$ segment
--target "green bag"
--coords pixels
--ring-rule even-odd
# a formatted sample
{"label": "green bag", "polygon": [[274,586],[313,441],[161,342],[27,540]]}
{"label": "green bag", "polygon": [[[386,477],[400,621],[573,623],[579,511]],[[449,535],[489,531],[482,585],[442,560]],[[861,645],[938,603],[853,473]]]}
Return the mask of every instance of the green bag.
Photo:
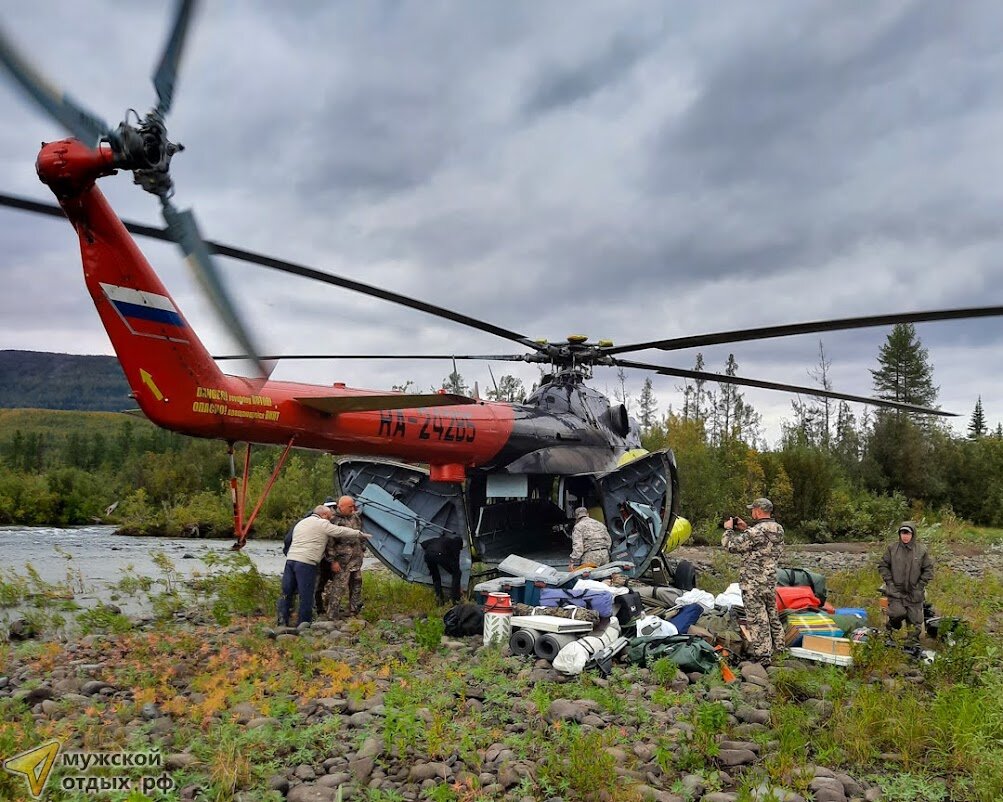
{"label": "green bag", "polygon": [[814,594],[823,605],[826,601],[827,595],[826,579],[824,575],[802,568],[792,568],[778,567],[776,573],[777,585],[783,587],[796,587],[800,586],[811,587]]}
{"label": "green bag", "polygon": [[655,661],[664,657],[675,663],[685,673],[697,672],[706,674],[718,665],[718,657],[713,648],[701,638],[688,635],[677,635],[668,637],[637,637],[629,641],[627,658],[630,663],[646,667]]}

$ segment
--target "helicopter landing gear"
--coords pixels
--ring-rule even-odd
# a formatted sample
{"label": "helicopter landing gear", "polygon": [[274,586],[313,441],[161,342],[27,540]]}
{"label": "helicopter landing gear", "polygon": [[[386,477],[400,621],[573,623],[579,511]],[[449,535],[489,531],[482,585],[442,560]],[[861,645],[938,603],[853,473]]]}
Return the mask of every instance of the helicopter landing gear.
{"label": "helicopter landing gear", "polygon": [[243,472],[239,492],[234,457],[234,442],[228,442],[228,452],[231,470],[230,485],[233,508],[235,541],[230,550],[239,550],[244,547],[249,531],[283,466],[295,441],[294,437],[287,443],[250,515],[244,520],[245,506],[249,476],[252,444],[247,443],[244,459]]}

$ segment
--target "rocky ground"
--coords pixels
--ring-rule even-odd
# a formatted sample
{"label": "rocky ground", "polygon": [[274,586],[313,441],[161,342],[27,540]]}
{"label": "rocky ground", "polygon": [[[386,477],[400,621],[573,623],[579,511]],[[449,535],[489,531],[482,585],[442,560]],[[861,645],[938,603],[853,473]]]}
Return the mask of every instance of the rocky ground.
{"label": "rocky ground", "polygon": [[[262,622],[219,630],[205,627],[84,638],[64,645],[51,645],[13,656],[0,679],[0,704],[15,712],[22,737],[66,737],[65,749],[161,748],[180,799],[281,799],[304,802],[344,799],[401,800],[634,800],[729,802],[743,798],[836,802],[881,798],[877,783],[807,760],[785,769],[775,758],[780,745],[770,723],[775,675],[787,669],[741,663],[736,681],[725,685],[718,674],[688,676],[675,669],[618,666],[613,676],[566,679],[542,661],[532,662],[483,647],[478,638],[446,639],[434,650],[415,645],[415,622],[405,615],[388,622],[319,622],[307,630],[270,629]],[[833,713],[824,686],[800,702],[820,723]],[[922,682],[920,670],[911,667],[899,679]],[[297,680],[275,678],[275,670],[297,675]]]}

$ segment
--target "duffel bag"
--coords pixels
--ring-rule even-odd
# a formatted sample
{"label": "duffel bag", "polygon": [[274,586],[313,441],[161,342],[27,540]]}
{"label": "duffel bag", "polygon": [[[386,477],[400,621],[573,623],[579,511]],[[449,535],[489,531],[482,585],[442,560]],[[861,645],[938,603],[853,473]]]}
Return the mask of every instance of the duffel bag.
{"label": "duffel bag", "polygon": [[781,567],[776,570],[777,585],[784,587],[806,586],[811,587],[815,595],[819,599],[820,605],[826,603],[827,595],[826,580],[824,575],[801,568],[785,568]]}
{"label": "duffel bag", "polygon": [[821,603],[813,591],[811,587],[797,586],[793,587],[776,587],[776,602],[778,611],[807,609],[805,608],[817,609],[821,608]]}
{"label": "duffel bag", "polygon": [[540,606],[555,607],[570,605],[597,611],[602,618],[610,618],[613,614],[613,595],[609,591],[587,590],[574,590],[558,588],[543,588],[540,594]]}
{"label": "duffel bag", "polygon": [[674,663],[685,673],[697,672],[706,673],[712,670],[718,663],[718,657],[713,648],[698,636],[678,635],[667,637],[640,637],[631,639],[628,648],[627,658],[630,663],[646,667],[658,660],[664,657]]}

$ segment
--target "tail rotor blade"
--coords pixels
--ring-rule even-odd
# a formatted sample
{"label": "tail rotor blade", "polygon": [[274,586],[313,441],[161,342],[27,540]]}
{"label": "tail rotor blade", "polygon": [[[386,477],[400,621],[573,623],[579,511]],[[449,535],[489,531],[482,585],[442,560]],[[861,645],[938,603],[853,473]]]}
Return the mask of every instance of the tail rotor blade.
{"label": "tail rotor blade", "polygon": [[195,0],[179,0],[172,30],[167,42],[160,62],[153,76],[153,81],[158,97],[157,112],[163,116],[169,112],[172,104],[178,68],[195,3]]}
{"label": "tail rotor blade", "polygon": [[256,364],[262,376],[267,378],[275,365],[260,358],[261,351],[254,342],[238,314],[225,288],[220,274],[198,229],[194,216],[190,210],[179,211],[165,198],[162,203],[163,215],[172,238],[179,244],[189,265],[216,311],[244,351]]}
{"label": "tail rotor blade", "polygon": [[89,145],[96,146],[103,137],[107,136],[110,130],[105,122],[85,109],[60,89],[54,85],[21,55],[0,28],[0,62],[6,67],[17,82],[45,111],[65,128],[72,136]]}

